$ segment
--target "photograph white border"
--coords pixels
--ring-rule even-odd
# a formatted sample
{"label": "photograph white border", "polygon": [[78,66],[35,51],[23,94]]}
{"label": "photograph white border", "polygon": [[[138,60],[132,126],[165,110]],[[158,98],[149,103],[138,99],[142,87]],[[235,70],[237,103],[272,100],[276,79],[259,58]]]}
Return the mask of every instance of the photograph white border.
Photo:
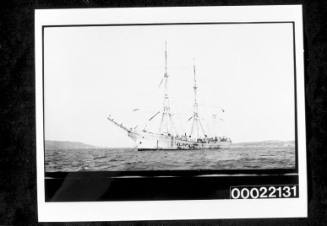
{"label": "photograph white border", "polygon": [[[118,8],[84,9],[45,9],[35,10],[35,67],[36,77],[35,81],[36,91],[36,118],[37,168],[37,189],[38,221],[43,222],[101,221],[159,220],[182,219],[218,219],[241,218],[276,218],[307,217],[307,179],[306,156],[305,109],[303,42],[302,5],[275,5],[273,6],[234,6],[200,7],[167,7],[145,8]],[[43,87],[42,75],[43,71],[42,52],[42,27],[50,25],[108,24],[131,24],[154,23],[189,23],[212,22],[279,22],[282,21],[291,21],[295,22],[296,63],[297,117],[299,198],[283,199],[231,200],[199,200],[177,201],[136,201],[76,202],[45,202],[45,189],[43,119]]]}

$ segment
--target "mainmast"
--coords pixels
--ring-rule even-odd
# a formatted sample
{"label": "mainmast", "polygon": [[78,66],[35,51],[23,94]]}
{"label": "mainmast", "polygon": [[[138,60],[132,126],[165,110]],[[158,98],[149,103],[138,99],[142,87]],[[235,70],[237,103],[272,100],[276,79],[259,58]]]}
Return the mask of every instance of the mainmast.
{"label": "mainmast", "polygon": [[200,130],[205,137],[206,135],[202,125],[199,115],[198,108],[197,96],[197,92],[198,86],[197,88],[196,73],[196,69],[194,59],[193,60],[193,66],[194,84],[193,89],[194,93],[194,97],[193,112],[193,117],[192,115],[193,120],[191,130],[190,136],[196,139],[198,139],[200,136]]}
{"label": "mainmast", "polygon": [[163,108],[161,120],[159,129],[159,133],[175,135],[175,131],[172,119],[172,116],[170,112],[170,105],[168,91],[168,77],[169,79],[168,70],[168,60],[167,45],[167,41],[165,41],[165,69],[163,81],[164,87],[164,93]]}

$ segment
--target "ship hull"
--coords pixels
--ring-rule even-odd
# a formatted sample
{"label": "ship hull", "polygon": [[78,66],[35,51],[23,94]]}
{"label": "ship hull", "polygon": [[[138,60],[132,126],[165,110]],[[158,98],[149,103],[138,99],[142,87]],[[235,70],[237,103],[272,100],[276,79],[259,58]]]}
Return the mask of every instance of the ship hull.
{"label": "ship hull", "polygon": [[232,142],[224,141],[193,141],[186,138],[173,136],[169,135],[157,134],[145,131],[139,132],[129,132],[128,135],[136,144],[136,149],[139,151],[158,151],[163,150],[167,151],[190,150],[197,150],[218,149],[229,146]]}

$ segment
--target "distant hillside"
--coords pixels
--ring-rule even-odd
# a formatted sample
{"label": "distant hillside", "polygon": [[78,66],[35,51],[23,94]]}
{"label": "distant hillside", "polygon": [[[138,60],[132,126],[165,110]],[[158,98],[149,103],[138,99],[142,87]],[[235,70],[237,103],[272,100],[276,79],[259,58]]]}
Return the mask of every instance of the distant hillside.
{"label": "distant hillside", "polygon": [[246,142],[234,143],[233,146],[241,146],[245,147],[250,146],[265,146],[282,147],[293,146],[295,145],[295,141],[288,141],[270,140],[266,140],[268,141],[251,142]]}
{"label": "distant hillside", "polygon": [[45,149],[49,150],[64,149],[83,149],[94,148],[98,148],[95,146],[90,145],[80,142],[64,141],[60,141],[46,140],[45,143]]}

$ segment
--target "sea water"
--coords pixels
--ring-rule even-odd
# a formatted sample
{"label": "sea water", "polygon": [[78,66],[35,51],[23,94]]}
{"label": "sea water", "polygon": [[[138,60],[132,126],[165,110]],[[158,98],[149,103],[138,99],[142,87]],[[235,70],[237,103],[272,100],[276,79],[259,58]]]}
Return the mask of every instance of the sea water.
{"label": "sea water", "polygon": [[214,170],[237,169],[286,169],[295,167],[295,146],[292,144],[234,144],[229,147],[216,150],[160,151],[140,151],[130,148],[112,148],[90,149],[65,149],[45,150],[45,166],[46,172],[66,171],[124,171],[147,170],[188,170],[207,169]]}

